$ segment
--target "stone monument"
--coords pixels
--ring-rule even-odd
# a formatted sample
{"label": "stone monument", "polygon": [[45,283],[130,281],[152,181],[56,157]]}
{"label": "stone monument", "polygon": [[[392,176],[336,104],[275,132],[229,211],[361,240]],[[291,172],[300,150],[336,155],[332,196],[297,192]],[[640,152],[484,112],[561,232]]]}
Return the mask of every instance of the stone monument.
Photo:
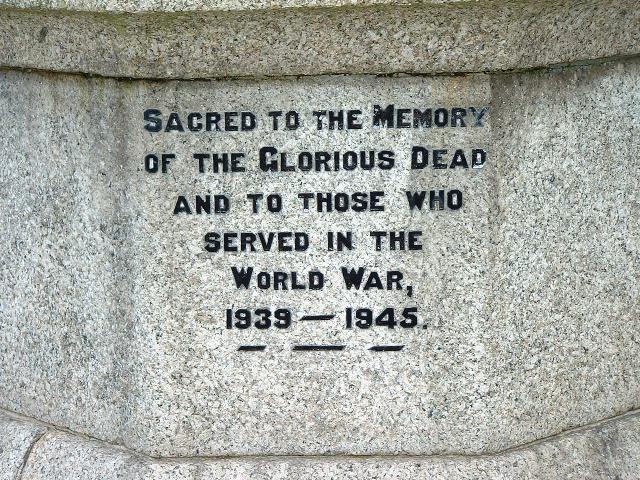
{"label": "stone monument", "polygon": [[640,9],[636,0],[172,0],[0,0],[0,239],[0,479],[185,479],[640,479],[640,211]]}

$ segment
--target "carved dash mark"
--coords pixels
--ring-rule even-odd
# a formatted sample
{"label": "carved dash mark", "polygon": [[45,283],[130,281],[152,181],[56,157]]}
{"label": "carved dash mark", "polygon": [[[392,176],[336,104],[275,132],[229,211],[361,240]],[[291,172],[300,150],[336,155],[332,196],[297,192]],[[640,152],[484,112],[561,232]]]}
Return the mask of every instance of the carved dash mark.
{"label": "carved dash mark", "polygon": [[332,319],[336,316],[331,314],[329,315],[306,315],[300,318],[300,321],[327,321]]}
{"label": "carved dash mark", "polygon": [[293,345],[293,351],[340,351],[344,350],[345,346],[343,345]]}
{"label": "carved dash mark", "polygon": [[238,347],[238,351],[263,351],[266,349],[266,345],[242,345]]}
{"label": "carved dash mark", "polygon": [[369,348],[369,350],[378,352],[387,351],[399,351],[403,349],[405,345],[377,345]]}

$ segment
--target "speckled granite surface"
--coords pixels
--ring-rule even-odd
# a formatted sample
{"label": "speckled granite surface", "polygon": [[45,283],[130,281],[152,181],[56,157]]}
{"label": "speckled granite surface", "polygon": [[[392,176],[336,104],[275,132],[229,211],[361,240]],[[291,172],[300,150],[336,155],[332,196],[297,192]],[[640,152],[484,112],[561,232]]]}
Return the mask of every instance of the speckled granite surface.
{"label": "speckled granite surface", "polygon": [[[139,480],[264,479],[290,480],[320,478],[331,480],[380,479],[470,480],[474,479],[553,480],[560,478],[570,480],[634,480],[638,478],[637,466],[640,462],[640,423],[637,412],[582,429],[566,433],[531,445],[490,456],[424,457],[388,457],[384,458],[364,457],[256,457],[213,459],[154,459],[130,452],[117,447],[49,428],[31,425],[28,421],[0,415],[0,431],[36,431],[40,432],[27,455],[19,461],[9,460],[4,452],[13,447],[5,436],[0,436],[0,464],[6,479],[55,480]],[[21,476],[13,477],[10,472],[23,460]]]}
{"label": "speckled granite surface", "polygon": [[[0,0],[0,329],[0,408],[23,415],[0,413],[0,479],[380,478],[638,479],[640,383],[640,177],[635,160],[640,152],[640,34],[637,1],[429,1],[399,5],[375,0],[358,3],[152,2],[49,2]],[[219,254],[202,247],[206,231],[278,231],[307,231],[315,248],[331,229],[354,230],[358,248],[351,252]],[[288,153],[369,150],[394,152],[394,169],[276,172],[259,169],[258,154],[266,144]],[[280,292],[230,287],[230,267],[250,264],[258,268],[327,271],[324,289]],[[256,112],[257,128],[219,131],[155,132],[145,128],[144,111],[166,120],[172,112]],[[299,207],[299,191],[345,192],[384,190],[386,211],[319,215]],[[342,328],[346,305],[379,309],[412,303],[420,309],[419,328]],[[340,288],[340,267],[353,264],[384,270],[396,268],[412,280],[412,294],[391,289],[373,294]],[[224,308],[241,308],[248,302],[292,309],[296,322],[282,330],[225,327]],[[408,169],[413,145],[429,151],[486,152],[484,168]],[[405,191],[454,188],[465,195],[464,209],[420,212],[402,209]],[[225,193],[234,206],[230,214],[199,216],[174,211],[176,197]],[[425,232],[421,252],[376,250],[368,233],[374,228]],[[230,175],[197,168],[192,152],[246,152],[247,172]],[[318,109],[362,109],[363,129],[317,129],[312,119]],[[238,213],[248,192],[284,193],[284,213],[252,215]],[[264,119],[273,111],[299,111],[302,127],[274,131]],[[377,104],[408,109],[395,119],[403,128],[372,127]],[[144,172],[148,153],[173,153],[169,175]],[[425,124],[404,119],[425,111],[467,119]],[[315,342],[343,344],[340,351],[298,351],[294,347]],[[335,323],[297,322],[303,314],[336,312]],[[238,352],[239,345],[263,344],[266,350]],[[401,343],[403,348],[381,352],[370,348]]]}
{"label": "speckled granite surface", "polygon": [[0,0],[0,6],[27,9],[65,10],[76,11],[117,12],[128,13],[151,12],[220,11],[252,10],[294,8],[387,5],[393,6],[414,4],[415,5],[471,3],[476,3],[480,0],[174,0],[170,1],[162,0],[42,0]]}
{"label": "speckled granite surface", "polygon": [[[639,251],[638,172],[633,161],[638,150],[638,60],[517,74],[419,78],[323,77],[296,80],[146,83],[5,71],[2,78],[2,117],[12,119],[0,140],[5,156],[0,173],[6,193],[2,198],[2,305],[0,402],[12,410],[156,456],[295,454],[451,454],[496,452],[639,407]],[[285,292],[249,290],[252,302],[293,308],[296,315],[342,309],[348,304],[402,305],[409,300],[403,290],[364,294],[339,288],[339,266],[357,264],[382,269],[397,266],[412,279],[425,330],[345,330],[339,326],[299,325],[287,331],[227,330],[222,315],[229,305],[241,306],[248,293],[229,286],[229,270],[234,264],[305,271],[312,267],[329,273],[325,290]],[[152,134],[142,129],[144,108],[234,108],[259,112],[297,105],[304,114],[341,96],[369,112],[374,102],[485,105],[491,109],[481,129],[315,131],[309,124],[295,131],[268,132],[264,124],[250,132]],[[363,237],[373,224],[429,231],[424,252],[372,252],[365,240],[355,252],[327,254],[317,247],[304,254],[212,254],[202,249],[205,231],[304,230],[318,236],[330,228],[350,228]],[[177,194],[227,193],[236,205],[250,191],[283,192],[349,190],[349,185],[388,191],[388,210],[355,215],[303,213],[287,195],[286,215],[245,215],[240,212],[210,217],[173,215]],[[361,147],[397,150],[398,167],[393,170],[274,174],[256,170],[257,148],[270,143],[286,150]],[[482,170],[433,170],[408,173],[410,146],[416,144],[487,148],[490,158]],[[403,190],[431,186],[457,186],[469,196],[464,208],[456,212],[416,214],[402,208]],[[197,174],[191,151],[247,150],[249,172],[235,175]],[[150,176],[142,170],[144,154],[170,150],[177,154],[170,176]],[[340,353],[295,353],[290,345],[312,340],[341,342],[349,347]],[[406,350],[377,356],[365,350],[369,344],[405,342]],[[244,356],[235,351],[240,342],[269,342],[267,351]]]}
{"label": "speckled granite surface", "polygon": [[[587,62],[595,58],[640,54],[640,13],[635,0],[509,0],[505,1],[457,2],[445,5],[434,4],[306,9],[269,9],[256,11],[119,14],[114,13],[5,9],[0,13],[0,66],[87,73],[105,76],[148,78],[206,78],[336,74],[453,73],[522,69],[574,62]],[[166,2],[167,7],[180,4]]]}

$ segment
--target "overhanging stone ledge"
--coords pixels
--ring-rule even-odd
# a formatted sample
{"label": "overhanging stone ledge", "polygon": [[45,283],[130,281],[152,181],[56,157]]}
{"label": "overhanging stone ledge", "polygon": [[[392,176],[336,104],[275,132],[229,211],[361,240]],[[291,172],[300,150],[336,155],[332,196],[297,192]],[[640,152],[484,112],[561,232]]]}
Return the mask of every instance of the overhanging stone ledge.
{"label": "overhanging stone ledge", "polygon": [[[112,2],[99,9],[92,2],[0,1],[0,37],[4,46],[0,51],[0,66],[92,74],[110,77],[172,79],[334,74],[390,74],[399,72],[418,74],[482,72],[531,68],[600,58],[640,54],[639,12],[635,1],[509,0],[474,2],[428,2],[393,5],[373,4],[337,7],[333,0],[313,3],[299,2],[316,8],[273,8],[257,10],[247,5],[236,11],[175,11],[139,9],[135,14],[125,13],[129,2]],[[66,5],[79,10],[60,9]]]}

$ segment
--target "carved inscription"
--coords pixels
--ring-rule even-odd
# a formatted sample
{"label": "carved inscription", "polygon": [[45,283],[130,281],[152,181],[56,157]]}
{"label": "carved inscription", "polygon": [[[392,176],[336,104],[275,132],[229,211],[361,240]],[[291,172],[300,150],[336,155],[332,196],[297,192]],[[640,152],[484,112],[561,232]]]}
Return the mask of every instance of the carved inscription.
{"label": "carved inscription", "polygon": [[[317,322],[346,330],[393,329],[400,332],[428,328],[418,304],[413,298],[420,285],[400,267],[374,268],[360,263],[356,255],[349,261],[353,252],[403,252],[420,255],[431,240],[432,234],[419,228],[396,229],[374,222],[363,228],[328,230],[319,241],[313,234],[313,217],[336,214],[355,219],[363,215],[402,209],[413,215],[464,215],[465,206],[475,198],[461,185],[454,184],[432,188],[428,185],[387,190],[384,181],[394,182],[422,172],[457,171],[473,177],[491,161],[487,144],[448,143],[438,134],[439,141],[404,143],[371,148],[366,145],[348,149],[309,148],[314,142],[295,141],[300,130],[305,130],[307,137],[333,131],[383,132],[389,130],[406,130],[412,138],[425,138],[410,132],[454,132],[461,129],[484,129],[489,121],[489,108],[483,105],[463,106],[397,105],[374,101],[369,105],[351,109],[326,109],[243,111],[169,111],[159,106],[150,106],[141,113],[141,126],[148,135],[165,137],[242,135],[257,131],[276,132],[291,136],[294,141],[278,143],[266,141],[252,149],[238,148],[234,151],[215,151],[211,148],[194,148],[187,156],[170,151],[148,151],[142,160],[145,174],[170,176],[175,163],[186,165],[194,177],[208,175],[233,178],[236,183],[254,172],[283,177],[304,173],[307,182],[274,192],[266,183],[263,192],[253,189],[235,197],[224,191],[181,192],[171,199],[171,209],[165,213],[178,218],[211,218],[279,215],[283,220],[281,229],[228,229],[216,227],[225,223],[207,221],[200,235],[203,255],[232,255],[243,260],[227,268],[225,289],[253,292],[244,305],[236,303],[214,313],[227,331],[249,330],[286,331],[299,322]],[[329,273],[338,281],[331,286],[333,292],[359,292],[373,296],[382,291],[400,293],[405,300],[385,307],[347,304],[338,310],[299,312],[291,307],[286,294],[297,291],[316,292],[328,289]],[[256,254],[304,256],[319,251],[326,255],[342,255],[333,272],[316,269],[304,271],[284,268],[281,262],[268,269],[251,264]],[[313,188],[314,177],[338,175],[377,175],[370,189],[358,182],[351,189],[348,181],[336,182],[335,189]],[[348,344],[294,344],[291,351],[343,351]],[[280,292],[283,304],[259,304],[260,292]],[[371,345],[366,348],[374,352],[401,351],[404,347],[401,336],[397,344]],[[262,352],[270,346],[265,344],[238,344],[238,352]],[[287,218],[304,214],[307,228],[287,228]]]}

